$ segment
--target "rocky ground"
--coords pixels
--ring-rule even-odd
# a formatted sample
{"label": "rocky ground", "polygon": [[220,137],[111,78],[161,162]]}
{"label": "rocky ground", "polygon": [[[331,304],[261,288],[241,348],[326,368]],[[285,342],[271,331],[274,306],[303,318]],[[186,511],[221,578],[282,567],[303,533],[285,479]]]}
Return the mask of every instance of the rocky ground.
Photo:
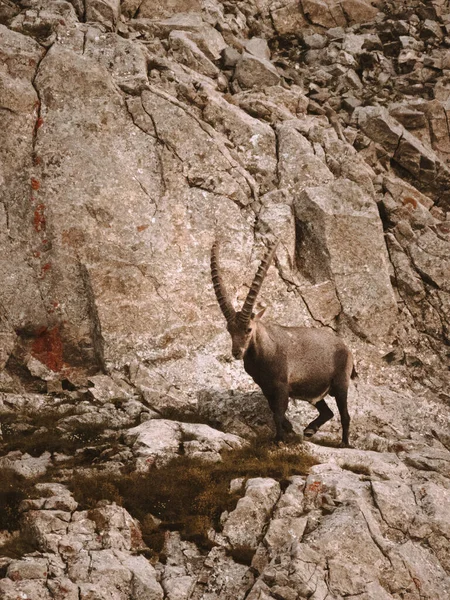
{"label": "rocky ground", "polygon": [[[289,0],[71,0],[0,0],[0,275],[0,501],[0,598],[31,600],[300,600],[444,600],[450,597],[450,451],[449,412],[450,230],[450,8],[447,1]],[[282,240],[259,297],[272,318],[284,324],[329,327],[338,332],[354,352],[358,375],[350,389],[351,449],[339,449],[340,424],[335,417],[308,443],[293,435],[282,448],[266,444],[274,428],[267,403],[230,352],[230,341],[210,282],[209,253],[214,238],[220,237],[223,268],[233,299],[242,302],[265,247],[277,236]],[[309,405],[292,403],[288,413],[298,435],[315,412]],[[178,522],[169,505],[183,512],[189,503],[196,509]],[[152,498],[167,482],[169,496]]]}

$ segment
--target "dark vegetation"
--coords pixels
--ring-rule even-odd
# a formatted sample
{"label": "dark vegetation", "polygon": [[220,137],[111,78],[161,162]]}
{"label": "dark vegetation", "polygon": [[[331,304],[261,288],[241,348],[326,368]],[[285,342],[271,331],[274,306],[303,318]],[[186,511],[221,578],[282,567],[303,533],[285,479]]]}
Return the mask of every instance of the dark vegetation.
{"label": "dark vegetation", "polygon": [[93,422],[70,423],[70,432],[58,425],[59,421],[75,414],[75,407],[69,407],[60,412],[57,408],[40,412],[25,411],[21,413],[7,414],[0,414],[2,437],[0,444],[0,450],[2,455],[12,451],[18,450],[36,457],[47,451],[51,453],[55,452],[65,454],[72,455],[79,449],[85,448],[87,445],[96,444],[103,440],[101,436],[106,426]]}
{"label": "dark vegetation", "polygon": [[27,479],[9,468],[2,468],[0,471],[0,530],[4,530],[13,531],[18,529],[19,525],[19,513],[18,509],[22,500],[33,497],[33,489],[36,481]]}
{"label": "dark vegetation", "polygon": [[[14,535],[4,544],[0,548],[0,556],[16,559],[21,559],[24,555],[32,553],[38,549],[35,543],[31,538],[21,532],[18,534]],[[0,578],[3,576],[0,570]]]}
{"label": "dark vegetation", "polygon": [[292,475],[305,475],[316,461],[296,446],[295,452],[277,449],[267,441],[256,440],[251,446],[241,450],[224,453],[222,463],[206,463],[201,460],[180,456],[159,469],[153,468],[147,474],[135,473],[120,475],[96,473],[75,475],[70,485],[75,498],[83,509],[94,508],[99,500],[107,499],[123,506],[141,523],[144,541],[156,554],[162,551],[165,530],[178,530],[184,539],[194,541],[202,548],[209,548],[208,529],[220,529],[220,517],[223,512],[233,510],[242,493],[232,494],[228,491],[230,482],[234,478],[271,477],[283,482]]}
{"label": "dark vegetation", "polygon": [[[207,533],[210,529],[220,530],[220,517],[223,512],[233,510],[242,492],[231,494],[229,490],[231,480],[237,478],[272,477],[284,484],[291,475],[305,475],[315,460],[297,445],[282,449],[275,447],[271,441],[259,438],[246,448],[223,453],[223,461],[215,464],[181,455],[161,468],[152,468],[145,474],[133,472],[127,466],[122,474],[101,471],[102,455],[117,452],[119,432],[110,432],[114,436],[105,437],[104,425],[69,419],[76,416],[76,407],[65,404],[41,412],[23,411],[13,414],[0,414],[2,436],[0,440],[0,456],[16,450],[38,457],[45,451],[68,455],[67,460],[56,463],[42,476],[28,480],[9,469],[0,469],[0,530],[17,531],[20,525],[19,505],[23,499],[37,497],[33,487],[37,482],[64,481],[68,471],[75,471],[69,484],[80,510],[94,508],[100,500],[115,502],[128,510],[140,523],[144,539],[153,557],[161,555],[166,530],[179,530],[183,538],[195,542],[204,550],[212,546]],[[31,541],[21,534],[13,536],[1,549],[2,555],[16,558],[35,549]],[[198,416],[193,416],[192,421],[199,422]],[[243,556],[240,561],[251,560]],[[92,467],[87,475],[87,466]]]}

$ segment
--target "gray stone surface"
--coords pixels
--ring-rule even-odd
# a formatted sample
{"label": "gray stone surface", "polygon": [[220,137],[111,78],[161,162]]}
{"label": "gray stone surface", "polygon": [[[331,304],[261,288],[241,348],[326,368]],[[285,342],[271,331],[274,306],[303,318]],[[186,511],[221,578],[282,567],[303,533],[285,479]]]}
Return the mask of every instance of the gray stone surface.
{"label": "gray stone surface", "polygon": [[360,187],[344,179],[325,186],[311,187],[304,189],[295,202],[295,212],[298,225],[302,232],[302,253],[304,257],[302,268],[312,282],[318,284],[333,278],[336,291],[343,313],[353,321],[353,325],[370,339],[388,338],[397,319],[397,308],[389,277],[387,253],[385,253],[383,235],[376,206],[372,199],[363,193]]}
{"label": "gray stone surface", "polygon": [[[0,560],[2,599],[233,600],[293,599],[432,600],[450,597],[448,377],[450,248],[449,21],[444,3],[349,0],[302,0],[222,2],[218,0],[72,0],[0,1],[0,278],[0,466],[13,477],[43,480],[20,506],[21,529],[37,546],[36,553]],[[102,503],[88,511],[77,505],[66,486],[78,464],[112,474],[155,468],[181,453],[207,461],[219,461],[224,450],[238,450],[254,435],[273,435],[272,417],[265,399],[230,352],[230,341],[210,281],[209,252],[214,238],[221,240],[221,259],[232,302],[240,307],[268,242],[282,238],[258,300],[278,323],[335,328],[354,352],[357,375],[350,388],[351,449],[334,449],[341,425],[335,416],[305,447],[318,458],[309,475],[283,483],[263,477],[233,485],[242,496],[235,509],[221,516],[222,530],[207,532],[216,545],[206,552],[174,532],[164,532],[164,565],[155,554],[153,566],[143,555],[139,523],[121,507]],[[317,412],[307,403],[290,403],[288,415],[298,433]],[[298,452],[294,439],[288,441],[289,452]]]}

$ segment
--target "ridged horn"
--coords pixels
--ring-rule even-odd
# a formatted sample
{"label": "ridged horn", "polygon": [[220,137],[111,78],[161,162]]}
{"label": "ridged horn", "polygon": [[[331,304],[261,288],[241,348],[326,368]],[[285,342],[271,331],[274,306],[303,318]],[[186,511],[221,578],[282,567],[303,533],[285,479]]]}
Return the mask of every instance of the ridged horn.
{"label": "ridged horn", "polygon": [[214,290],[220,307],[228,323],[232,322],[235,319],[236,313],[233,306],[228,297],[219,271],[218,258],[218,241],[216,240],[213,244],[211,251],[211,273]]}
{"label": "ridged horn", "polygon": [[239,316],[240,323],[247,324],[250,320],[255,302],[267,272],[273,259],[276,250],[279,242],[278,239],[274,244],[270,246],[260,264],[249,291]]}

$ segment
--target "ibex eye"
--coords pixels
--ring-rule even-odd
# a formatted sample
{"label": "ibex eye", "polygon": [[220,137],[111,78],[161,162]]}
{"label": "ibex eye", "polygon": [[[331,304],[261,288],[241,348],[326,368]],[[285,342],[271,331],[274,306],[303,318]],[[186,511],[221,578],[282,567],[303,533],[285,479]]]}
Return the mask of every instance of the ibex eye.
{"label": "ibex eye", "polygon": [[247,331],[247,333],[251,333],[252,332],[252,328],[248,328]]}

